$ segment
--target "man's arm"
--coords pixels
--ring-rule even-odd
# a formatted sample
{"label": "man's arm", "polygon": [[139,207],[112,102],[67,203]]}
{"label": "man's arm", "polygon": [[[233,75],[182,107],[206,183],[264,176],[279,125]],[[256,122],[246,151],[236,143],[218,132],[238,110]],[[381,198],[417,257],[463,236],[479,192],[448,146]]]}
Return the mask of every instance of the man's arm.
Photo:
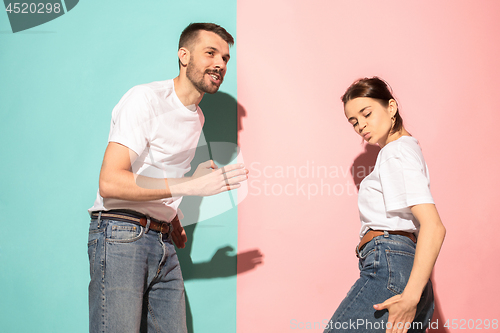
{"label": "man's arm", "polygon": [[104,198],[113,198],[134,201],[148,201],[177,196],[209,196],[240,187],[240,182],[246,180],[248,171],[243,164],[234,164],[218,169],[212,161],[201,163],[191,177],[162,179],[146,177],[134,174],[131,170],[131,166],[138,156],[135,152],[125,146],[111,141],[106,148],[99,179],[99,187],[100,195]]}

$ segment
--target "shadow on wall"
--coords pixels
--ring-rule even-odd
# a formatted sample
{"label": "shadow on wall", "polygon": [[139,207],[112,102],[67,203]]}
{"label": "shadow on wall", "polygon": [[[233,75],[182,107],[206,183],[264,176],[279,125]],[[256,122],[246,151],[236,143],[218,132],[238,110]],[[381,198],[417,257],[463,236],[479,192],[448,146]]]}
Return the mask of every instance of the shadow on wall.
{"label": "shadow on wall", "polygon": [[[379,151],[380,151],[380,147],[375,145],[365,144],[365,151],[356,157],[351,167],[351,173],[354,183],[358,190],[361,182],[374,168]],[[434,280],[434,274],[431,274],[431,280],[433,285],[435,308],[432,320],[427,331],[429,332],[442,333],[446,333],[451,332],[444,326],[445,322],[441,309],[437,293],[436,284]]]}
{"label": "shadow on wall", "polygon": [[375,145],[365,144],[365,151],[361,154],[356,157],[351,167],[351,175],[353,179],[355,185],[358,191],[361,182],[373,169],[375,165],[378,154],[380,150],[380,147]]}
{"label": "shadow on wall", "polygon": [[[203,132],[207,145],[200,145],[191,164],[192,170],[185,176],[190,176],[199,164],[212,158],[218,166],[226,165],[234,159],[237,153],[237,144],[238,132],[241,128],[241,117],[247,115],[243,108],[231,95],[221,92],[211,95],[206,93],[200,105],[205,117]],[[200,215],[200,209],[202,197],[183,197],[182,210],[185,216],[183,223],[188,239],[186,248],[177,250],[184,280],[217,278],[233,276],[256,268],[262,261],[263,256],[259,249],[255,249],[237,254],[230,254],[235,250],[230,246],[220,247],[208,262],[194,263],[191,257],[192,244],[196,241],[194,234]],[[193,333],[193,318],[188,296],[186,292],[186,312],[188,332]],[[223,149],[220,149],[221,145],[217,145],[218,149],[214,153],[215,143],[231,143],[222,145]],[[219,227],[214,224],[209,227]]]}

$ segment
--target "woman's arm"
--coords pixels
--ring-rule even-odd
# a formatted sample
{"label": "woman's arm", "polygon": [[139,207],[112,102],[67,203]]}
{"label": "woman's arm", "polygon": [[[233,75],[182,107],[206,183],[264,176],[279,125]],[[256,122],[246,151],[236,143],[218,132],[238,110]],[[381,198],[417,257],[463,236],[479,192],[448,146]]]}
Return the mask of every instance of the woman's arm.
{"label": "woman's arm", "polygon": [[409,280],[402,294],[390,298],[381,304],[373,305],[376,310],[388,309],[389,313],[388,322],[392,322],[393,329],[387,329],[387,332],[401,332],[406,333],[408,329],[404,329],[400,330],[395,327],[399,323],[411,323],[415,316],[416,308],[422,293],[429,280],[430,276],[445,237],[446,230],[442,223],[436,208],[434,204],[420,204],[411,207],[411,211],[420,224],[420,229],[413,266]]}

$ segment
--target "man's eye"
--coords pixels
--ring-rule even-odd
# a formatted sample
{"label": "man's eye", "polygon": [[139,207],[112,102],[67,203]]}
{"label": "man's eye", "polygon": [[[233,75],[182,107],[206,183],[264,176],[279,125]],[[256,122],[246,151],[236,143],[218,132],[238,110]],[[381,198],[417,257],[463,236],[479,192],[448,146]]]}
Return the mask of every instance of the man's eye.
{"label": "man's eye", "polygon": [[215,53],[211,51],[210,51],[206,53],[210,54],[208,55],[213,55]]}

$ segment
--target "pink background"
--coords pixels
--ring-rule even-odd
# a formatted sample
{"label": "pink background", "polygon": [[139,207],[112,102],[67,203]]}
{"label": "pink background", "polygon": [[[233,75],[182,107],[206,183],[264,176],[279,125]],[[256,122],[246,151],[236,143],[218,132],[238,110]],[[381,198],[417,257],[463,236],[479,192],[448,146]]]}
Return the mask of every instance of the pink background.
{"label": "pink background", "polygon": [[[357,194],[349,169],[365,148],[344,117],[340,96],[352,81],[360,77],[378,75],[390,83],[399,102],[406,127],[420,142],[430,170],[433,196],[447,230],[447,237],[433,274],[440,331],[456,331],[442,329],[446,320],[469,320],[500,319],[498,277],[499,268],[497,255],[500,249],[497,239],[498,176],[498,126],[500,119],[498,100],[500,70],[499,63],[500,2],[495,0],[469,1],[371,1],[323,1],[254,0],[238,2],[237,28],[238,80],[238,97],[241,127],[239,141],[250,175],[248,196],[239,206],[239,252],[259,249],[264,256],[263,263],[255,269],[238,275],[237,333],[297,331],[299,323],[320,323],[329,318],[358,276],[354,247],[358,240],[359,222],[356,202]],[[327,168],[327,176],[317,177],[317,171]],[[319,328],[305,331],[321,332]]]}

